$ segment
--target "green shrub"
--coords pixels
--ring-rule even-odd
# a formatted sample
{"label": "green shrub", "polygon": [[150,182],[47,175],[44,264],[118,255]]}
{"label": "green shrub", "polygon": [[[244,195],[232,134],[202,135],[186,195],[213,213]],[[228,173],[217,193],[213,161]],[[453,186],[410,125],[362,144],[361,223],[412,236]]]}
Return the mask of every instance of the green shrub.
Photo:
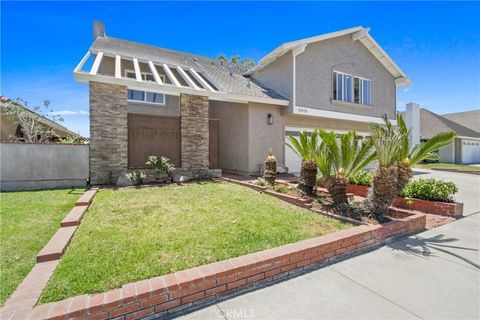
{"label": "green shrub", "polygon": [[372,174],[373,173],[362,170],[363,171],[359,171],[353,175],[348,178],[348,183],[356,185],[371,186],[372,180]]}
{"label": "green shrub", "polygon": [[156,174],[159,175],[166,174],[170,178],[172,177],[172,173],[176,170],[174,166],[167,157],[161,156],[150,155],[147,160],[146,164],[155,170]]}
{"label": "green shrub", "polygon": [[454,183],[445,181],[438,180],[432,179],[420,179],[409,182],[406,186],[402,191],[400,195],[404,197],[422,199],[432,201],[453,202],[453,197],[458,190],[457,186]]}
{"label": "green shrub", "polygon": [[140,185],[143,184],[144,180],[146,179],[146,175],[144,171],[140,170],[133,170],[128,174],[130,178],[136,185]]}
{"label": "green shrub", "polygon": [[267,183],[265,179],[263,178],[257,178],[259,179],[255,180],[255,184],[259,186],[266,186]]}
{"label": "green shrub", "polygon": [[291,190],[290,186],[282,184],[277,184],[273,186],[273,190],[276,192],[285,194],[289,192]]}

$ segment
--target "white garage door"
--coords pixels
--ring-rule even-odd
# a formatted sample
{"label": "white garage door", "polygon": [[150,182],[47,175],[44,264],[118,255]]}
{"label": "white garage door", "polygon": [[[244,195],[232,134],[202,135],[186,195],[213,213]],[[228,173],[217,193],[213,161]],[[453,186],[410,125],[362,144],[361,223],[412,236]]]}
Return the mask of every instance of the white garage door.
{"label": "white garage door", "polygon": [[462,163],[467,164],[476,163],[480,163],[480,141],[476,140],[466,140],[462,139]]}
{"label": "white garage door", "polygon": [[[286,144],[285,147],[285,164],[288,168],[290,173],[297,175],[299,175],[301,167],[301,160],[294,151],[290,149]],[[293,136],[298,137],[299,133],[304,131],[311,132],[315,129],[311,128],[293,127],[285,127],[285,143],[289,142],[288,136]],[[338,134],[343,134],[347,132],[343,130],[333,130]],[[368,135],[365,133],[357,132],[358,135],[363,136]],[[331,129],[326,129],[329,130]]]}

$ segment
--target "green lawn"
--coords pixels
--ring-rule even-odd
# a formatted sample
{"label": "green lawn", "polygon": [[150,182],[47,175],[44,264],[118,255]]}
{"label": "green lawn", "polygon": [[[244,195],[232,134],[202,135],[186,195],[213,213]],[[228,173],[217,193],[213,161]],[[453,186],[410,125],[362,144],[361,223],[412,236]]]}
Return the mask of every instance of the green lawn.
{"label": "green lawn", "polygon": [[480,166],[475,166],[458,164],[438,163],[427,163],[425,164],[417,164],[416,166],[420,168],[435,169],[445,169],[458,170],[459,172],[466,171],[476,171],[480,172]]}
{"label": "green lawn", "polygon": [[50,302],[81,294],[99,292],[119,287],[123,284],[262,250],[351,227],[349,224],[328,218],[289,204],[275,198],[235,184],[215,182],[205,182],[192,184],[136,189],[102,190],[98,192],[89,211],[43,293],[40,302]]}
{"label": "green lawn", "polygon": [[35,264],[36,255],[50,239],[59,227],[59,223],[63,218],[74,206],[75,201],[80,197],[81,191],[63,190],[49,190],[47,191],[9,192],[0,193],[0,305],[3,305],[8,298]]}

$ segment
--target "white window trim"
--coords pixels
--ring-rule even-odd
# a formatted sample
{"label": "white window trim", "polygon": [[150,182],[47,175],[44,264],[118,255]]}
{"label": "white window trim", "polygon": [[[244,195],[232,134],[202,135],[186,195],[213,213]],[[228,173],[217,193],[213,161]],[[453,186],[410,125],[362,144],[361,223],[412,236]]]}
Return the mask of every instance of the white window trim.
{"label": "white window trim", "polygon": [[[332,90],[332,100],[348,103],[355,105],[371,107],[373,106],[372,99],[372,83],[371,79],[366,78],[347,73],[339,71],[333,70],[332,75],[334,78],[335,84],[337,87],[336,97],[333,93],[333,87]],[[355,78],[359,78],[361,80],[367,80],[370,82],[370,104],[363,104],[363,86],[362,81],[360,81],[360,86],[359,91],[360,95],[359,99],[359,103],[355,102],[354,90]],[[352,77],[352,101],[346,101],[344,96],[346,92],[345,87],[344,78],[345,74]],[[335,73],[342,74],[342,84],[341,99],[336,98],[339,94],[338,89],[337,76],[336,78]]]}
{"label": "white window trim", "polygon": [[[166,95],[163,93],[148,91],[132,89],[127,88],[127,101],[130,102],[142,104],[167,106],[166,105]],[[136,100],[128,99],[128,90],[139,91],[144,92],[144,99],[143,101],[139,100]],[[156,102],[152,102],[146,101],[147,93],[152,93],[159,94],[163,95],[163,103]]]}
{"label": "white window trim", "polygon": [[[153,74],[149,72],[141,72],[142,78],[143,81],[154,82],[155,82],[155,78]],[[135,75],[135,71],[134,70],[126,69],[124,71],[124,75],[125,77],[130,79],[134,79],[135,78],[130,78],[126,75],[129,73],[131,73]],[[150,80],[146,80],[146,75],[151,75],[153,78],[153,80],[149,81]],[[159,75],[159,76],[163,83],[165,83],[165,76],[163,75]],[[143,77],[144,75],[145,77],[145,78]],[[137,90],[140,91],[142,90]]]}

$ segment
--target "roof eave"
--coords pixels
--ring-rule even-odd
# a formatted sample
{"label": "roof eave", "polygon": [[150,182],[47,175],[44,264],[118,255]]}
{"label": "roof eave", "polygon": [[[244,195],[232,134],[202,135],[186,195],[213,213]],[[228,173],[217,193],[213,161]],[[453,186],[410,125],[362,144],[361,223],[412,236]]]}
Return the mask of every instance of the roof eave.
{"label": "roof eave", "polygon": [[361,26],[356,27],[326,34],[290,42],[285,43],[281,45],[261,59],[257,65],[245,73],[247,76],[266,67],[270,63],[290,50],[313,43],[352,34],[352,41],[360,41],[388,71],[392,74],[395,79],[395,83],[397,87],[408,86],[412,84],[411,80],[407,76],[373,38],[369,33],[370,28],[365,28]]}
{"label": "roof eave", "polygon": [[160,85],[154,82],[138,81],[134,79],[124,78],[118,78],[104,75],[94,74],[96,75],[84,71],[74,70],[74,77],[78,82],[85,83],[92,81],[126,86],[131,89],[147,91],[157,92],[169,95],[179,95],[182,93],[196,95],[203,95],[212,100],[224,101],[242,103],[254,102],[284,106],[288,106],[291,102],[288,100],[250,96],[239,94],[234,94],[225,92],[217,91],[197,90],[192,88],[175,86],[166,84]]}

